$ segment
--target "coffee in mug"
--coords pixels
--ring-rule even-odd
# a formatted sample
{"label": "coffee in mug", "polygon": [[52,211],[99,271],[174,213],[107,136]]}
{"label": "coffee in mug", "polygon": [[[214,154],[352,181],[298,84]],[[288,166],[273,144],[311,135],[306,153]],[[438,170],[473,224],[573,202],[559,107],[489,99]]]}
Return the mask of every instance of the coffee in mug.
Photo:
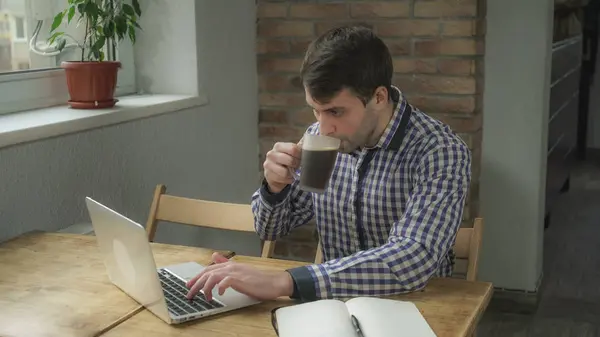
{"label": "coffee in mug", "polygon": [[306,134],[303,139],[302,146],[302,153],[299,178],[299,185],[302,190],[310,192],[323,193],[327,188],[328,183],[335,164],[340,144],[340,140],[332,137],[320,135]]}

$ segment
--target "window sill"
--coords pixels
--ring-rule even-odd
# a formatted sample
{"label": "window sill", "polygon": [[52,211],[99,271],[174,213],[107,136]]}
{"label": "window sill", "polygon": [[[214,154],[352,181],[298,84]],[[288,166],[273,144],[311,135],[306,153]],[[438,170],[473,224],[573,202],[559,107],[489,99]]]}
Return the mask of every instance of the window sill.
{"label": "window sill", "polygon": [[158,115],[207,104],[209,100],[204,96],[178,95],[130,95],[118,97],[119,101],[115,107],[111,109],[87,110],[72,109],[65,105],[0,115],[0,148],[22,143],[91,129]]}

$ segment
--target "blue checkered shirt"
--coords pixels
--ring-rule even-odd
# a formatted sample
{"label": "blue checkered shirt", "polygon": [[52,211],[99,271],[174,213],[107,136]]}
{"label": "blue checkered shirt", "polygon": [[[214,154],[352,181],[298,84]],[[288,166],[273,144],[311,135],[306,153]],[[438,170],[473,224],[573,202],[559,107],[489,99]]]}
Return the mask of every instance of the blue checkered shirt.
{"label": "blue checkered shirt", "polygon": [[[454,263],[453,245],[461,222],[464,205],[471,178],[471,154],[466,144],[445,125],[413,107],[407,109],[407,102],[397,88],[393,87],[394,114],[375,148],[358,150],[350,154],[339,153],[327,190],[322,194],[300,191],[297,180],[278,194],[271,194],[265,184],[251,196],[257,234],[264,240],[276,240],[315,218],[325,262],[289,270],[295,284],[294,297],[306,300],[360,296],[382,296],[415,291],[424,288],[431,277],[451,276]],[[404,132],[398,131],[402,115],[412,110]],[[361,178],[360,167],[369,150],[374,153]],[[307,133],[318,133],[318,122],[308,128]]]}

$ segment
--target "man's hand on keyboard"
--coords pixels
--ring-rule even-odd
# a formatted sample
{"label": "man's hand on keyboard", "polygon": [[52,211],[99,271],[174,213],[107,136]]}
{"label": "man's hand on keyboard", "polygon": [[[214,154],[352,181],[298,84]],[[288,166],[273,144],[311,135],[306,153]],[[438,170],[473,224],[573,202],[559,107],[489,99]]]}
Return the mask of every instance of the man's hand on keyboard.
{"label": "man's hand on keyboard", "polygon": [[213,260],[215,264],[207,267],[200,273],[185,284],[189,290],[186,298],[191,299],[201,290],[209,301],[212,300],[212,291],[215,286],[218,287],[218,293],[222,295],[226,289],[230,287],[241,293],[260,300],[265,300],[274,299],[281,296],[291,296],[293,292],[293,282],[289,273],[285,271],[266,271],[258,269],[253,266],[230,261],[218,253],[213,253]]}

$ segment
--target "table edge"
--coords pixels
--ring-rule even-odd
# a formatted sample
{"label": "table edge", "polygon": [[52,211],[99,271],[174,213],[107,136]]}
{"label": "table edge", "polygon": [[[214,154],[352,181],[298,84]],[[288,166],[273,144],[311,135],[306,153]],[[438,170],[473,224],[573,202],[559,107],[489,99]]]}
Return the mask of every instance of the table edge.
{"label": "table edge", "polygon": [[476,330],[477,326],[484,314],[491,300],[494,290],[493,284],[491,282],[479,281],[474,281],[486,285],[486,291],[483,298],[483,301],[479,302],[479,304],[471,317],[469,317],[469,323],[465,332],[462,336],[473,336]]}

